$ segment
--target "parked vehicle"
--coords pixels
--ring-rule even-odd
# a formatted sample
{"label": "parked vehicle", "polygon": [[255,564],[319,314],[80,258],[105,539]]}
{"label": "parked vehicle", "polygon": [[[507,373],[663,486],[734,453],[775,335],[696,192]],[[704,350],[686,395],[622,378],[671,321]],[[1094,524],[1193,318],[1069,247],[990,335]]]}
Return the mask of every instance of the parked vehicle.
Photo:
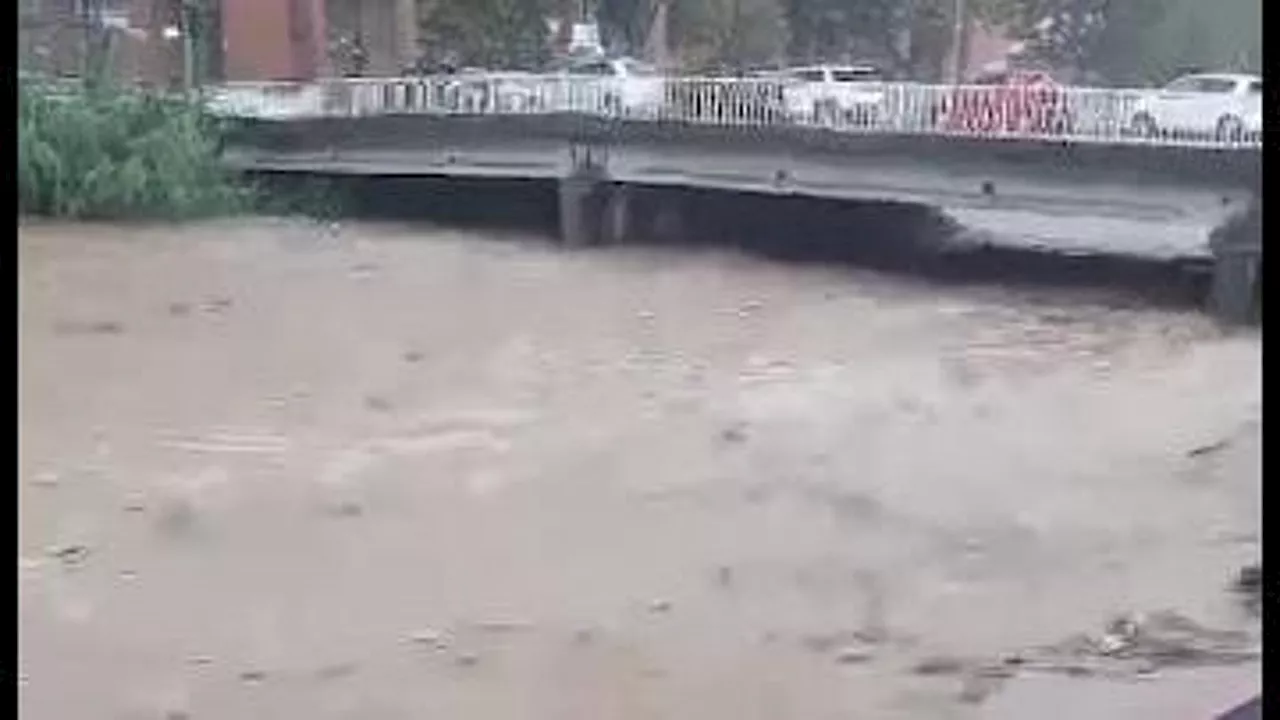
{"label": "parked vehicle", "polygon": [[1147,138],[1167,133],[1210,137],[1222,141],[1242,138],[1262,131],[1262,78],[1255,74],[1193,74],[1180,77],[1163,88],[1143,98],[1132,116],[1130,128],[1136,134]]}
{"label": "parked vehicle", "polygon": [[545,107],[546,94],[542,89],[539,76],[533,73],[521,71],[508,71],[497,73],[488,73],[486,79],[491,89],[494,101],[499,111],[505,113],[529,113],[542,111]]}
{"label": "parked vehicle", "polygon": [[451,112],[470,114],[483,114],[493,111],[498,105],[497,94],[489,73],[479,69],[463,68],[449,75],[447,81],[439,88],[441,95],[439,106]]}
{"label": "parked vehicle", "polygon": [[433,93],[426,105],[442,111],[468,114],[497,112],[506,113],[528,113],[542,111],[546,104],[542,78],[534,73],[519,71],[494,71],[477,68],[448,69],[444,71],[422,75],[423,79],[430,78],[431,82],[422,86],[424,92]]}
{"label": "parked vehicle", "polygon": [[593,78],[594,82],[573,82],[568,100],[571,109],[584,111],[603,111],[612,114],[655,116],[662,106],[664,95],[664,82],[660,73],[653,67],[635,59],[598,57],[571,62],[561,70],[561,74],[575,80]]}
{"label": "parked vehicle", "polygon": [[860,125],[875,123],[880,116],[884,95],[884,72],[872,65],[817,65],[794,68],[784,71],[787,83],[784,95],[788,114],[794,119],[807,119],[812,122],[827,124],[839,121],[853,122]]}

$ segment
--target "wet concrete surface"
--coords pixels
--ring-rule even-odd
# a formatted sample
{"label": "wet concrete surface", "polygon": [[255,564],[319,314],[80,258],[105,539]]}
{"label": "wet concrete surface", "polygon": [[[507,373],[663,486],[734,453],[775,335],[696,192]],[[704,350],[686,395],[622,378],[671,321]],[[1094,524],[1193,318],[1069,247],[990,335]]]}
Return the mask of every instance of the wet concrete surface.
{"label": "wet concrete surface", "polygon": [[[1096,253],[1164,260],[1205,260],[1211,257],[1209,236],[1249,194],[1236,189],[1183,187],[1178,184],[1097,179],[1049,182],[1042,173],[1005,174],[988,168],[958,170],[926,164],[905,169],[872,161],[835,164],[791,156],[756,158],[727,154],[625,147],[610,150],[609,177],[618,182],[698,193],[748,193],[760,198],[800,198],[821,202],[893,202],[943,209],[995,243],[1006,247],[1068,253]],[[553,183],[570,174],[567,149],[561,144],[530,149],[501,147],[484,152],[458,152],[448,148],[322,151],[259,158],[254,154],[232,160],[232,167],[267,172],[304,174],[313,172],[381,182],[394,177],[419,177],[425,180]],[[989,195],[982,188],[999,188]]]}
{"label": "wet concrete surface", "polygon": [[[822,265],[850,265],[939,282],[1024,284],[1121,289],[1147,303],[1188,305],[1202,303],[1208,288],[1208,263],[1196,252],[1184,253],[1164,244],[1169,234],[1140,221],[1108,221],[1108,230],[1082,216],[1064,224],[1053,218],[1013,215],[1001,221],[1002,234],[976,230],[935,208],[901,203],[866,202],[653,186],[631,186],[634,224],[626,243],[681,248],[727,248],[777,260]],[[253,177],[280,196],[305,199],[297,205],[310,212],[321,196],[327,212],[340,207],[342,216],[434,222],[459,227],[526,230],[549,240],[559,236],[558,187],[556,181],[436,178],[409,176],[372,178],[326,174],[260,173]],[[1046,248],[1034,227],[1046,222],[1070,238]],[[679,231],[662,233],[655,217],[673,209],[680,213]],[[1112,252],[1098,252],[1097,239],[1115,230],[1126,234],[1126,244],[1106,246]]]}
{"label": "wet concrete surface", "polygon": [[384,178],[415,175],[455,178],[563,178],[573,173],[574,157],[588,150],[608,179],[629,184],[856,202],[894,202],[940,208],[999,241],[1020,247],[1158,258],[1207,259],[1210,232],[1260,193],[1261,154],[1256,148],[1227,150],[1128,143],[1056,142],[985,137],[833,132],[818,128],[782,127],[729,128],[676,122],[636,122],[560,115],[472,117],[396,116],[318,119],[243,125],[225,159],[232,167]]}
{"label": "wet concrete surface", "polygon": [[[1066,690],[1034,686],[1042,669],[987,675],[976,671],[1085,633],[1109,653],[1107,624],[1119,614],[1171,612],[1236,639],[1243,654],[1255,646],[1257,625],[1226,591],[1237,570],[1260,553],[1260,339],[1251,332],[1224,334],[1197,312],[1111,302],[1103,291],[938,285],[856,269],[771,263],[725,249],[622,248],[572,254],[515,236],[396,224],[252,220],[175,228],[26,224],[20,236],[19,712],[22,718],[871,718],[982,718],[1007,706],[1040,708]],[[1143,666],[1135,672],[1173,679],[1174,669]],[[1225,693],[1229,682],[1186,669]]]}

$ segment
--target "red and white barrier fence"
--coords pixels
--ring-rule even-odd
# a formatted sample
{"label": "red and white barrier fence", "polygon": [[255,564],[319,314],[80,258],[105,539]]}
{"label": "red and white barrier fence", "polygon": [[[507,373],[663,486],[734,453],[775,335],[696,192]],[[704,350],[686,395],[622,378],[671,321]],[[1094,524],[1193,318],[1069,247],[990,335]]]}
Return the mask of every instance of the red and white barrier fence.
{"label": "red and white barrier fence", "polygon": [[905,83],[808,84],[773,80],[680,77],[594,78],[499,73],[426,77],[328,80],[315,83],[230,83],[208,90],[211,110],[229,116],[275,119],[416,114],[439,115],[515,115],[578,114],[610,119],[722,126],[736,128],[808,127],[855,134],[939,135],[1031,139],[1078,142],[1258,148],[1262,138],[1261,118],[1224,110],[1194,118],[1159,111],[1159,91],[1138,89],[1104,89],[1043,84],[960,86]]}

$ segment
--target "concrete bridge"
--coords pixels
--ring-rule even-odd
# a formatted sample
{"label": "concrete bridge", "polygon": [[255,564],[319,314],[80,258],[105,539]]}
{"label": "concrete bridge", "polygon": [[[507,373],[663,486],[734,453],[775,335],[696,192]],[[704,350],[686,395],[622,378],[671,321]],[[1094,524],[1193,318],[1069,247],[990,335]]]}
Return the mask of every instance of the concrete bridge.
{"label": "concrete bridge", "polygon": [[938,103],[881,101],[896,112],[876,114],[872,122],[847,116],[828,123],[769,114],[778,110],[760,101],[770,88],[752,84],[706,96],[694,113],[669,91],[661,106],[640,111],[605,103],[572,106],[562,91],[556,102],[504,107],[499,93],[489,93],[488,102],[464,107],[458,99],[443,108],[392,92],[414,87],[398,80],[359,86],[371,90],[363,99],[349,88],[336,107],[317,105],[309,112],[237,113],[245,119],[227,149],[227,161],[245,170],[338,174],[546,180],[558,183],[562,239],[571,246],[615,242],[649,234],[678,232],[686,213],[684,189],[704,189],[923,205],[939,209],[973,231],[1055,252],[1119,254],[1215,266],[1215,302],[1225,315],[1240,316],[1254,303],[1260,256],[1260,143],[1227,138],[1132,137],[1123,132],[1125,105],[1111,96],[1082,121],[1083,102],[1062,102],[1051,116],[1072,112],[1069,126],[1045,124],[1044,115],[997,119],[994,130],[940,125]]}

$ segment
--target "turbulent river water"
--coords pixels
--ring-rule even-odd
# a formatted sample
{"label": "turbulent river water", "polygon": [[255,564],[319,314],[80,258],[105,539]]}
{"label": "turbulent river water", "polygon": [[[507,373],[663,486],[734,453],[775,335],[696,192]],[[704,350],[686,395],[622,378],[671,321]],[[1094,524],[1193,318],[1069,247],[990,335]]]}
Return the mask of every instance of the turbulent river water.
{"label": "turbulent river water", "polygon": [[1256,625],[1226,591],[1236,569],[1260,553],[1261,344],[1256,333],[1224,333],[1194,310],[1158,309],[1078,291],[940,285],[850,268],[775,264],[726,250],[617,249],[571,253],[511,234],[386,223],[252,220],[174,227],[26,224],[20,235],[20,715],[25,718],[313,718],[626,719],[1108,717],[1052,683],[1105,682],[1115,706],[1135,684],[1180,683],[1163,654],[1142,652],[1142,627],[1157,627],[1217,650],[1178,655],[1201,684],[1178,700],[1191,718],[1226,709],[1253,680]]}

